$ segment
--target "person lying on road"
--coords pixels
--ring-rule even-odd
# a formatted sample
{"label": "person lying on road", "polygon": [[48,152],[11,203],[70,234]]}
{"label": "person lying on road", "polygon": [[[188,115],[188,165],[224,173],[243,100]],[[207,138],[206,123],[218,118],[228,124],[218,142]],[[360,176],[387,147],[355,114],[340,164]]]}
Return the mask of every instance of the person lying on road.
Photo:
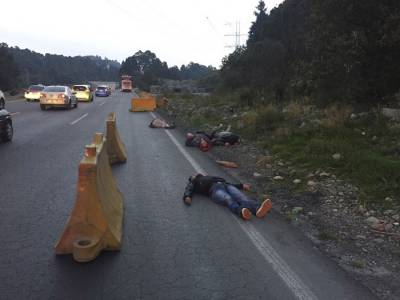
{"label": "person lying on road", "polygon": [[186,136],[186,140],[185,145],[189,147],[198,147],[201,151],[206,152],[212,148],[212,144],[211,140],[208,135],[202,132],[198,132],[194,134],[189,132]]}
{"label": "person lying on road", "polygon": [[272,202],[268,199],[264,200],[261,204],[255,200],[249,198],[243,193],[240,190],[250,191],[250,185],[241,183],[237,184],[232,184],[228,182],[223,178],[214,176],[206,176],[201,174],[197,174],[190,177],[184,193],[183,200],[186,205],[191,205],[193,195],[197,193],[210,197],[212,201],[218,204],[226,206],[235,214],[246,220],[251,219],[252,214],[256,215],[259,218],[263,218],[269,212],[272,207]]}
{"label": "person lying on road", "polygon": [[229,131],[223,131],[219,132],[215,131],[211,133],[211,140],[214,146],[230,146],[235,145],[240,143],[240,137],[237,135]]}
{"label": "person lying on road", "polygon": [[159,118],[154,118],[149,125],[150,128],[159,128],[168,129],[172,129],[176,127],[175,124],[172,123],[170,124],[164,120]]}
{"label": "person lying on road", "polygon": [[239,136],[228,131],[224,131],[220,132],[214,131],[210,134],[203,131],[198,131],[194,133],[188,132],[186,136],[186,140],[185,145],[191,147],[199,147],[201,151],[206,151],[210,150],[212,146],[231,146],[240,143],[240,140]]}

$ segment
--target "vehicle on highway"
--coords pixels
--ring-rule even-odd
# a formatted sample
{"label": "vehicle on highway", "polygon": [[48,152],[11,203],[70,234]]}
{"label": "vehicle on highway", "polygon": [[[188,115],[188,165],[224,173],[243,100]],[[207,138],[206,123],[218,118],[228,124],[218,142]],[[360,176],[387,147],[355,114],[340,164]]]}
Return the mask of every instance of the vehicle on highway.
{"label": "vehicle on highway", "polygon": [[10,113],[4,109],[0,109],[0,141],[3,142],[8,142],[12,140],[13,136],[13,130],[12,119]]}
{"label": "vehicle on highway", "polygon": [[96,88],[95,95],[98,97],[106,97],[110,96],[111,93],[111,89],[109,87],[105,86],[99,86]]}
{"label": "vehicle on highway", "polygon": [[128,75],[122,75],[121,78],[121,91],[124,92],[132,92],[133,86],[132,80],[132,76]]}
{"label": "vehicle on highway", "polygon": [[0,109],[4,109],[5,107],[5,98],[4,94],[0,89]]}
{"label": "vehicle on highway", "polygon": [[77,99],[70,88],[66,86],[48,86],[41,92],[40,103],[40,107],[43,111],[51,107],[63,107],[69,109],[73,107],[78,108],[78,103]]}
{"label": "vehicle on highway", "polygon": [[78,101],[85,101],[89,102],[93,101],[94,96],[89,85],[73,85],[72,88],[72,90],[76,97]]}
{"label": "vehicle on highway", "polygon": [[42,85],[38,84],[40,85],[32,85],[25,91],[24,96],[24,98],[28,101],[26,102],[35,101],[39,101],[40,99],[41,92],[45,87],[46,86]]}

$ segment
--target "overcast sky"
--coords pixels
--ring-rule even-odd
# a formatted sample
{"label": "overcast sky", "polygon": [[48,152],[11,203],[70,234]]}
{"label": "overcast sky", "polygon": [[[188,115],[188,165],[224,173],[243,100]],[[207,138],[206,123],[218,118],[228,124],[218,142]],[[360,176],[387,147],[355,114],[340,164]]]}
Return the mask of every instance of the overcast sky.
{"label": "overcast sky", "polygon": [[[240,21],[242,34],[247,34],[251,23],[255,18],[253,14],[259,0],[141,0],[99,0],[95,1],[75,0],[64,1],[50,0],[1,0],[0,42],[5,42],[11,46],[18,46],[22,48],[28,48],[37,52],[70,55],[98,55],[120,61],[140,50],[151,50],[163,61],[167,62],[169,66],[186,64],[192,61],[207,65],[220,66],[222,58],[233,49],[224,47],[235,43],[235,37],[227,37],[223,35],[236,33],[235,22]],[[265,0],[268,10],[279,4],[283,0]],[[241,40],[243,45],[247,37],[242,35]]]}

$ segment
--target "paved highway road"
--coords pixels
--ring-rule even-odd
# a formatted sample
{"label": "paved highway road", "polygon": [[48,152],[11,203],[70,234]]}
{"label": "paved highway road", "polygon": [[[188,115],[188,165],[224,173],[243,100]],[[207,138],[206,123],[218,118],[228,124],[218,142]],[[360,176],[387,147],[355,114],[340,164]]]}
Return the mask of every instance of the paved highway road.
{"label": "paved highway road", "polygon": [[[132,113],[128,111],[131,95],[117,92],[108,98],[95,98],[94,103],[80,103],[78,109],[41,111],[38,104],[19,101],[8,104],[7,109],[14,114],[15,137],[12,143],[0,145],[0,299],[336,299],[375,299],[368,290],[350,278],[328,259],[324,257],[298,232],[274,213],[261,220],[255,218],[250,222],[242,221],[223,208],[202,197],[195,197],[191,207],[184,206],[181,197],[188,177],[196,171],[224,176],[228,176],[199,151],[182,147],[184,137],[176,130],[167,132],[160,129],[150,129],[148,125],[152,118],[151,113]],[[125,209],[122,251],[102,253],[95,261],[87,264],[74,263],[71,256],[55,257],[53,247],[62,231],[74,203],[79,161],[83,155],[84,145],[90,143],[94,132],[104,132],[106,115],[112,111],[116,111],[118,127],[128,153],[128,163],[113,167],[113,171],[124,197]]]}

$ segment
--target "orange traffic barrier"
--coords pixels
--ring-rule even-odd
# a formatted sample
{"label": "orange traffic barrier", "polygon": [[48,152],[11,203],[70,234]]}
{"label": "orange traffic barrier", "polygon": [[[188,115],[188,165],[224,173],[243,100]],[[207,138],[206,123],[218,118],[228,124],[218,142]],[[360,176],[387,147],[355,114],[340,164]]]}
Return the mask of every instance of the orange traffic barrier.
{"label": "orange traffic barrier", "polygon": [[73,254],[73,258],[79,262],[88,262],[96,258],[102,250],[120,250],[121,246],[123,211],[123,198],[113,177],[106,148],[106,141],[101,133],[97,133],[94,137],[94,142],[90,145],[86,146],[85,154],[79,165],[79,173],[76,200],[75,204],[64,231],[55,247],[56,254]]}
{"label": "orange traffic barrier", "polygon": [[116,116],[115,112],[111,112],[108,116],[106,123],[106,130],[107,150],[110,162],[110,164],[118,163],[122,163],[126,162],[127,158],[125,147],[120,137],[116,124]]}
{"label": "orange traffic barrier", "polygon": [[131,112],[135,112],[154,111],[156,108],[156,98],[152,95],[151,94],[142,92],[139,98],[132,98],[131,101],[131,106],[130,110]]}

